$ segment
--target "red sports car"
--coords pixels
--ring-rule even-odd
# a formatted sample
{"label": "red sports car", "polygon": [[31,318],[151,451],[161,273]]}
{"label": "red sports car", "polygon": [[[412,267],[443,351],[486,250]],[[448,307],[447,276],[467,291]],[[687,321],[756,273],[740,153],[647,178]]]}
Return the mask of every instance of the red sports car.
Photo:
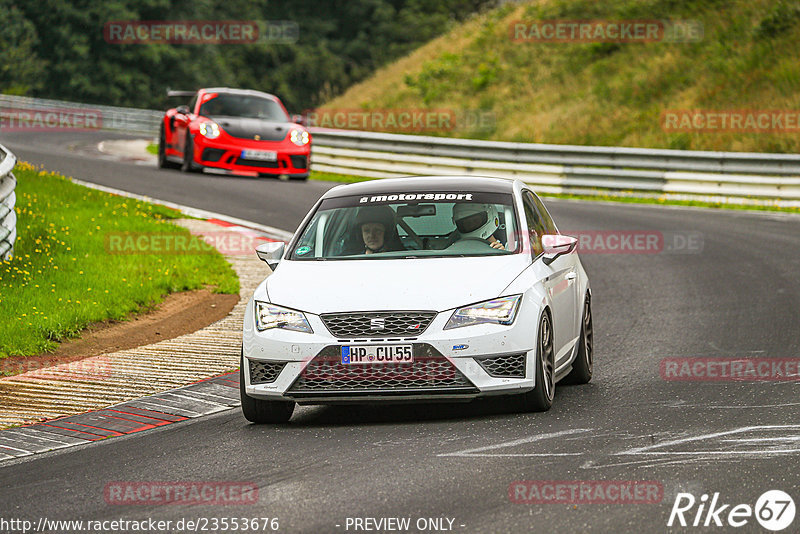
{"label": "red sports car", "polygon": [[279,176],[302,180],[308,177],[310,165],[311,135],[300,123],[293,122],[280,100],[275,96],[259,91],[224,88],[205,88],[196,92],[170,91],[168,96],[192,96],[189,106],[181,105],[166,112],[160,128],[158,163],[161,168],[179,166],[184,173],[207,169],[211,172],[257,176]]}

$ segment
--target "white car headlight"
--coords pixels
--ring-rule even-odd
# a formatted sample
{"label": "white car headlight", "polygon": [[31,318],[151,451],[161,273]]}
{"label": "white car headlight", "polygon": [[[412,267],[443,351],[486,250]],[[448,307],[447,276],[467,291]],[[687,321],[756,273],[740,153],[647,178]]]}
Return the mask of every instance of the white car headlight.
{"label": "white car headlight", "polygon": [[496,324],[509,325],[514,322],[519,306],[521,299],[521,295],[514,295],[490,300],[457,309],[453,314],[443,329],[449,329],[463,327],[477,324],[490,323]]}
{"label": "white car headlight", "polygon": [[290,133],[290,141],[299,146],[303,146],[309,143],[309,136],[308,132],[303,130],[293,129]]}
{"label": "white car headlight", "polygon": [[260,331],[276,328],[301,332],[314,333],[303,313],[297,311],[291,310],[260,301],[255,301],[255,312],[256,328]]}
{"label": "white car headlight", "polygon": [[199,130],[201,134],[205,137],[209,139],[213,139],[217,138],[220,134],[220,129],[219,125],[211,121],[203,122],[199,125]]}

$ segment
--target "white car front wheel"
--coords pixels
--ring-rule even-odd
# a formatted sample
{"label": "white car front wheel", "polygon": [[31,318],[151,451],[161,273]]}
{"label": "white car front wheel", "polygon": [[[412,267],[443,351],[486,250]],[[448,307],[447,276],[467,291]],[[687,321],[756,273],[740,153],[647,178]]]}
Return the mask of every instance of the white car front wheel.
{"label": "white car front wheel", "polygon": [[590,296],[587,294],[585,298],[582,319],[581,336],[579,341],[578,352],[575,360],[572,365],[572,371],[564,378],[563,382],[567,384],[586,384],[590,382],[593,372],[593,328]]}
{"label": "white car front wheel", "polygon": [[552,330],[552,324],[548,314],[544,313],[540,321],[538,341],[536,356],[535,386],[533,390],[520,395],[523,411],[541,412],[549,410],[553,402],[555,386],[554,374],[555,368]]}

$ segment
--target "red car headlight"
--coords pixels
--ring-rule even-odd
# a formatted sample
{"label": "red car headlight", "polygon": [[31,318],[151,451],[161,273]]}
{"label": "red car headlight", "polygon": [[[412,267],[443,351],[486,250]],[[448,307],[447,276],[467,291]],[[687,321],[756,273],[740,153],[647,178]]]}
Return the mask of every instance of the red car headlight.
{"label": "red car headlight", "polygon": [[209,139],[213,139],[217,138],[220,134],[220,129],[219,125],[211,121],[200,123],[199,128],[199,132],[205,137]]}
{"label": "red car headlight", "polygon": [[290,133],[290,138],[291,142],[298,146],[304,146],[308,144],[310,140],[308,132],[304,130],[294,129]]}

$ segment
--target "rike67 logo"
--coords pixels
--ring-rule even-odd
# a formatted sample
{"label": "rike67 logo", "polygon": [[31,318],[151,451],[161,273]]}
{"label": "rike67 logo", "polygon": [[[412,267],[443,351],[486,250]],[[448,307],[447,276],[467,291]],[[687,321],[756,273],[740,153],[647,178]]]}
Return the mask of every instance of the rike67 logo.
{"label": "rike67 logo", "polygon": [[796,512],[795,504],[791,496],[780,490],[769,490],[762,494],[756,501],[754,506],[747,504],[732,505],[723,502],[718,491],[709,499],[709,495],[704,494],[698,499],[690,493],[677,493],[667,524],[668,527],[677,526],[685,527],[690,526],[696,527],[723,526],[738,528],[749,524],[754,518],[760,526],[767,530],[775,532],[784,530],[793,523]]}

